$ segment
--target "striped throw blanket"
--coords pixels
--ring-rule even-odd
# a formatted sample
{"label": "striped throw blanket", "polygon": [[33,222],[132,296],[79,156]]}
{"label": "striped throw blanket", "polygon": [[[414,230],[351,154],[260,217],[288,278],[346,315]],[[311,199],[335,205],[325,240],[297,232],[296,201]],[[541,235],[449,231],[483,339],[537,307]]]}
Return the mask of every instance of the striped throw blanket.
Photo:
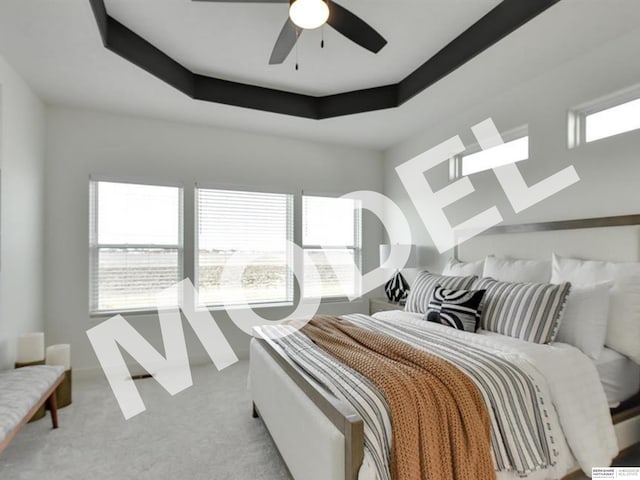
{"label": "striped throw blanket", "polygon": [[[555,447],[552,428],[546,414],[551,400],[543,396],[539,387],[523,365],[494,354],[478,345],[472,345],[458,338],[446,336],[410,323],[389,322],[358,314],[340,317],[363,329],[388,335],[404,342],[419,350],[426,351],[453,364],[468,376],[478,388],[489,413],[492,454],[496,469],[500,471],[513,471],[522,476],[534,471],[554,465],[559,454]],[[298,366],[335,395],[352,404],[364,422],[365,446],[381,480],[392,479],[390,465],[393,433],[390,408],[384,394],[363,374],[338,360],[318,346],[305,334],[285,325],[258,327],[258,334],[287,354]]]}
{"label": "striped throw blanket", "polygon": [[435,480],[495,479],[491,455],[489,417],[482,396],[471,380],[452,364],[436,356],[413,347],[393,337],[356,326],[349,321],[327,316],[316,316],[301,330],[317,345],[348,366],[366,377],[382,392],[390,408],[393,427],[393,438],[390,467],[393,480],[414,480],[420,478]]}

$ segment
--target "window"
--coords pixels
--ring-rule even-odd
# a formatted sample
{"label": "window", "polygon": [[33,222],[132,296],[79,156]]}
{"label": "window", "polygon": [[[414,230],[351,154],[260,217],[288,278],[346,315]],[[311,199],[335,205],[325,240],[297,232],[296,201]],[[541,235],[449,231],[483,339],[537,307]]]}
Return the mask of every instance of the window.
{"label": "window", "polygon": [[[293,240],[293,196],[289,194],[266,193],[210,189],[197,189],[197,225],[196,286],[199,292],[199,305],[214,306],[248,303],[254,304],[267,303],[293,302],[293,273],[287,267],[287,261],[292,255],[288,242]],[[220,282],[224,265],[242,278],[240,287]],[[227,263],[233,257],[233,262]]]}
{"label": "window", "polygon": [[93,313],[101,312],[154,309],[158,306],[177,305],[178,299],[175,295],[156,299],[158,293],[180,281],[182,273],[181,218],[182,191],[179,187],[158,186],[92,181],[90,185],[91,194],[90,245],[90,308]]}
{"label": "window", "polygon": [[635,130],[640,129],[640,93],[637,88],[628,91],[619,93],[606,99],[597,101],[576,109],[569,114],[569,146],[574,147],[583,143],[587,143],[610,137]]}
{"label": "window", "polygon": [[[206,188],[195,188],[194,217],[195,229],[194,250],[189,250],[187,258],[193,253],[193,264],[187,266],[187,274],[193,270],[200,308],[249,304],[253,306],[291,304],[297,301],[294,272],[287,266],[302,260],[294,256],[294,194]],[[178,292],[168,293],[159,298],[159,294],[183,279],[183,209],[181,188],[105,181],[90,181],[90,312],[96,314],[154,310],[158,307],[174,306],[179,303]],[[361,291],[359,271],[361,264],[361,210],[358,200],[305,195],[300,197],[302,205],[301,222],[295,227],[305,253],[301,293],[307,298],[332,298],[357,297]],[[320,277],[314,274],[310,260]]]}
{"label": "window", "polygon": [[486,150],[482,150],[459,157],[455,170],[451,174],[453,179],[506,165],[529,159],[529,136],[523,136]]}
{"label": "window", "polygon": [[608,137],[638,129],[640,129],[640,98],[635,100],[586,116],[585,135],[586,142],[589,142]]}
{"label": "window", "polygon": [[[361,210],[356,200],[315,196],[303,196],[303,248],[308,255],[305,255],[304,296],[308,298],[358,296],[360,291],[359,278],[356,274],[356,268],[361,266]],[[312,276],[308,274],[310,267],[307,263],[309,257],[314,263],[319,273],[319,279],[312,281]],[[335,267],[339,269],[337,276],[323,249],[331,253],[338,261]],[[339,280],[339,276],[346,280],[344,285]]]}

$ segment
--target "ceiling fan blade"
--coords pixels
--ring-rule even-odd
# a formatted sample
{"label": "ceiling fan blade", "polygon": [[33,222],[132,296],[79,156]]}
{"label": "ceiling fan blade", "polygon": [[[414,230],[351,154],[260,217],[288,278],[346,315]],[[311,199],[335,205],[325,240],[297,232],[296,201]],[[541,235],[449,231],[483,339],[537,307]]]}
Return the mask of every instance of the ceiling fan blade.
{"label": "ceiling fan blade", "polygon": [[283,63],[297,42],[298,36],[297,28],[290,18],[288,17],[282,29],[274,46],[269,62],[269,64],[279,64]]}
{"label": "ceiling fan blade", "polygon": [[345,8],[333,1],[329,1],[330,15],[327,23],[336,30],[343,35],[364,48],[374,53],[378,53],[388,42],[374,29],[360,18]]}

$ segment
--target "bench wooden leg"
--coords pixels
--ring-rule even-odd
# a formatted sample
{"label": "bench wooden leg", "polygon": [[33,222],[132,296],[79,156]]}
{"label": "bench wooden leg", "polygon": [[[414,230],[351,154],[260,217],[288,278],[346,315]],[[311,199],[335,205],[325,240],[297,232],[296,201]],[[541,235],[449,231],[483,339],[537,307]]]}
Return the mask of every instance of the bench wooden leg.
{"label": "bench wooden leg", "polygon": [[47,398],[46,402],[51,414],[52,425],[54,429],[58,428],[57,404],[55,389],[52,394]]}

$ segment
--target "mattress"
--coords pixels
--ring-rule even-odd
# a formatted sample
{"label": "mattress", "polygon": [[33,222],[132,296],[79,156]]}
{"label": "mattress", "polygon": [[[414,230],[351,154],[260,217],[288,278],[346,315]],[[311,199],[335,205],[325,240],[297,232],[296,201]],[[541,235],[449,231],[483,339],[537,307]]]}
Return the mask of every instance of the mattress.
{"label": "mattress", "polygon": [[610,408],[615,408],[623,401],[629,398],[635,394],[640,390],[640,366],[625,356],[612,349],[605,347],[598,360],[594,361]]}
{"label": "mattress", "polygon": [[[615,408],[622,402],[636,394],[640,389],[640,366],[625,356],[614,350],[605,347],[598,360],[594,361],[610,408]],[[424,316],[423,314],[399,311],[392,312],[402,318],[420,319]],[[488,331],[478,330],[479,335],[493,336],[499,335]],[[376,318],[385,318],[386,313],[372,315]]]}

